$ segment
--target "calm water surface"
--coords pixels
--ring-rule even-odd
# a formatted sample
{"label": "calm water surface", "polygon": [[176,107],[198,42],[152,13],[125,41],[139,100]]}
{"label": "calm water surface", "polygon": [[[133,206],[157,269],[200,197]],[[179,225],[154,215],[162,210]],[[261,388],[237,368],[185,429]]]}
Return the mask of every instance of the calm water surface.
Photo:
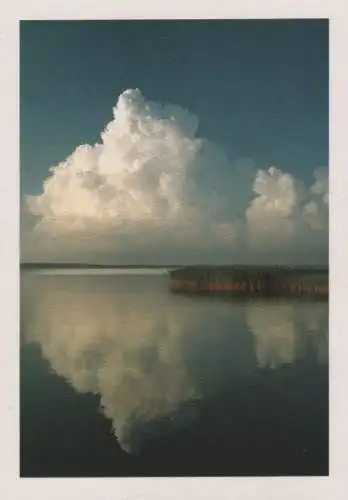
{"label": "calm water surface", "polygon": [[123,476],[206,475],[326,475],[328,471],[328,303],[302,300],[229,300],[173,295],[168,290],[168,277],[164,274],[134,273],[28,272],[21,275],[21,476]]}

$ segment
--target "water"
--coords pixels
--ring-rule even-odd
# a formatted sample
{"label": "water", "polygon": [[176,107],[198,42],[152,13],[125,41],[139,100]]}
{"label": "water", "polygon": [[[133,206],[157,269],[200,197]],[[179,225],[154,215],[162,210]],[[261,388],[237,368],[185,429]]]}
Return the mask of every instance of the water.
{"label": "water", "polygon": [[108,273],[23,272],[21,278],[21,476],[120,476],[213,475],[245,476],[264,475],[327,475],[328,469],[328,303],[305,300],[229,300],[173,295],[168,290],[168,277],[162,273]]}

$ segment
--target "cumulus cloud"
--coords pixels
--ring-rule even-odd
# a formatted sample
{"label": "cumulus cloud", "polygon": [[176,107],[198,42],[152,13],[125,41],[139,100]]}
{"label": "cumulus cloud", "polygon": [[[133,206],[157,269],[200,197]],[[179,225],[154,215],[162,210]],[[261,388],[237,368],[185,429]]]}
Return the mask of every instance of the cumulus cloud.
{"label": "cumulus cloud", "polygon": [[302,201],[304,196],[301,184],[289,174],[284,173],[280,170],[274,167],[270,167],[267,171],[259,170],[256,175],[253,185],[253,190],[256,196],[246,211],[247,226],[250,240],[252,244],[273,245],[282,245],[291,241],[295,235],[297,227],[297,214],[298,208]]}
{"label": "cumulus cloud", "polygon": [[42,194],[26,197],[27,212],[35,219],[34,227],[30,231],[23,229],[22,250],[24,259],[43,260],[104,260],[120,262],[139,259],[145,263],[156,256],[164,262],[169,260],[184,261],[193,256],[208,262],[212,255],[225,255],[227,259],[247,248],[254,250],[267,246],[285,247],[294,242],[306,223],[310,230],[323,230],[325,209],[321,206],[327,204],[328,183],[322,171],[315,173],[316,181],[310,190],[289,174],[273,167],[257,171],[252,161],[240,161],[232,165],[219,147],[197,136],[198,119],[187,110],[171,104],[163,105],[147,101],[139,90],[127,90],[120,95],[113,111],[113,118],[102,133],[100,144],[80,146],[64,161],[50,169],[50,176],[44,181]]}
{"label": "cumulus cloud", "polygon": [[311,187],[312,199],[304,205],[303,210],[304,219],[313,230],[320,230],[327,229],[328,221],[329,188],[328,169],[324,168],[320,168],[314,172],[315,182]]}
{"label": "cumulus cloud", "polygon": [[318,258],[325,260],[325,254],[327,246],[328,232],[328,169],[316,169],[313,174],[316,180],[310,188],[306,187],[304,183],[294,178],[291,174],[285,173],[275,167],[271,167],[267,170],[259,170],[254,178],[253,189],[256,196],[251,202],[246,212],[247,232],[247,241],[249,248],[253,248],[271,255],[282,255],[282,251],[287,251],[288,256],[298,254],[307,263],[317,263]]}

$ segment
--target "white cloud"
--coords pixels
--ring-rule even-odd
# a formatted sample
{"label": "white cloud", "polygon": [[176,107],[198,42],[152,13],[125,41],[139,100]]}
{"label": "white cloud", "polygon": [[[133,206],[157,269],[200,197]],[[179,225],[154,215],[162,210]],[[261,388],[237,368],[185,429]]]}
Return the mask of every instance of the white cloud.
{"label": "white cloud", "polygon": [[[178,106],[164,105],[146,101],[139,90],[126,90],[119,98],[113,112],[114,116],[101,135],[101,142],[93,146],[81,145],[64,161],[50,170],[50,176],[45,180],[41,195],[26,197],[27,211],[37,219],[32,230],[23,229],[22,246],[22,258],[30,260],[105,260],[114,262],[154,260],[155,253],[162,262],[178,259],[184,261],[188,254],[207,261],[211,256],[224,254],[227,259],[247,247],[256,251],[261,247],[280,249],[294,243],[306,222],[313,229],[323,229],[321,200],[327,199],[327,178],[322,171],[315,172],[316,180],[310,191],[290,175],[274,167],[256,172],[252,161],[231,165],[218,147],[206,140],[196,137],[199,120],[188,111]],[[257,196],[251,200],[253,192]]]}
{"label": "white cloud", "polygon": [[259,170],[256,175],[253,186],[253,190],[257,195],[250,205],[246,212],[247,226],[250,240],[253,246],[259,244],[268,246],[272,245],[281,246],[288,243],[294,238],[297,227],[297,222],[296,218],[299,205],[304,197],[303,189],[300,183],[289,174],[284,173],[280,170],[274,167],[270,167],[267,171]]}
{"label": "white cloud", "polygon": [[315,170],[314,175],[316,180],[311,189],[313,199],[303,206],[303,215],[306,222],[307,222],[311,229],[318,230],[327,229],[328,223],[329,188],[328,169],[324,168]]}
{"label": "white cloud", "polygon": [[246,211],[247,231],[247,243],[249,247],[267,255],[267,253],[274,262],[275,256],[279,257],[285,252],[285,260],[291,260],[291,256],[299,255],[301,259],[307,263],[317,263],[321,260],[325,260],[328,242],[328,176],[327,169],[319,169],[314,171],[315,183],[309,188],[290,174],[284,172],[274,167],[270,167],[267,171],[263,170],[258,171],[254,180],[253,190],[256,195]]}

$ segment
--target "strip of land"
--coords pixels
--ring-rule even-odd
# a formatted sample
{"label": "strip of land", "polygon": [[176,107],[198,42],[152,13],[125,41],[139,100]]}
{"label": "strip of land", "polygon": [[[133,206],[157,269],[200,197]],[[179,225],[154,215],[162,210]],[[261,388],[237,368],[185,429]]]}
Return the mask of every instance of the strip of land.
{"label": "strip of land", "polygon": [[271,296],[290,295],[297,296],[302,295],[324,297],[328,297],[329,289],[328,266],[258,266],[199,266],[183,267],[170,271],[170,284],[172,292],[216,294],[250,295]]}
{"label": "strip of land", "polygon": [[34,263],[29,263],[25,262],[20,264],[20,268],[23,269],[88,269],[164,269],[162,268],[175,269],[180,266],[174,265],[149,265],[129,264],[125,265],[109,264],[101,264],[79,263],[40,263],[42,262]]}

